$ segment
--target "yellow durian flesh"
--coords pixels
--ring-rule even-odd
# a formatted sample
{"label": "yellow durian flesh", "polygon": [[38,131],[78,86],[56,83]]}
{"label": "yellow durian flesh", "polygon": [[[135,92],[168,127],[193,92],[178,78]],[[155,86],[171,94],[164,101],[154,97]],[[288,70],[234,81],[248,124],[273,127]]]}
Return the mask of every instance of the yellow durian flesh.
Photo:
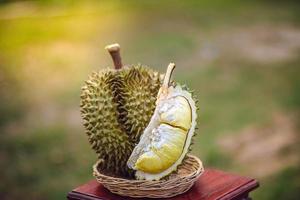
{"label": "yellow durian flesh", "polygon": [[169,124],[172,126],[178,127],[182,129],[187,130],[191,127],[191,108],[187,100],[182,96],[176,96],[176,97],[169,99],[160,106],[158,111],[160,115],[160,122]]}
{"label": "yellow durian flesh", "polygon": [[168,85],[171,73],[174,67],[169,65],[165,78],[164,83],[158,94],[155,111],[148,125],[144,131],[138,144],[133,151],[127,162],[129,168],[136,170],[136,178],[150,180],[158,180],[168,175],[172,172],[176,170],[178,165],[181,164],[189,148],[194,132],[196,124],[196,107],[191,95],[188,91],[184,90],[178,85],[176,87]]}
{"label": "yellow durian flesh", "polygon": [[140,156],[135,164],[135,169],[150,173],[158,173],[163,171],[170,167],[179,157],[183,149],[186,136],[186,131],[182,130],[183,129],[176,128],[166,124],[161,124],[157,129],[153,129],[154,133],[154,137],[151,144],[147,148],[150,149]]}

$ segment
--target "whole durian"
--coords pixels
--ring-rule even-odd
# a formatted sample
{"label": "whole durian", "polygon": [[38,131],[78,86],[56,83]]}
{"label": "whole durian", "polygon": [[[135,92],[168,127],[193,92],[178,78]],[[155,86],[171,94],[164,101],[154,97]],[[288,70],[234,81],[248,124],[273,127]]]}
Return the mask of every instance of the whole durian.
{"label": "whole durian", "polygon": [[81,100],[80,104],[83,121],[90,144],[97,154],[99,159],[103,161],[99,167],[103,171],[109,174],[128,177],[132,176],[132,170],[129,170],[126,163],[140,137],[150,120],[155,108],[155,103],[157,94],[161,85],[161,75],[157,72],[149,68],[140,65],[136,66],[124,67],[123,68],[119,52],[120,48],[118,44],[106,46],[113,59],[115,65],[115,69],[108,68],[92,73],[82,88]]}
{"label": "whole durian", "polygon": [[156,107],[153,115],[147,127],[144,131],[138,144],[134,149],[128,161],[128,167],[136,171],[135,175],[137,179],[158,180],[168,175],[177,169],[177,168],[182,162],[189,150],[196,126],[196,106],[191,93],[179,85],[169,84],[170,78],[175,65],[171,63],[167,70],[162,87],[161,87],[157,96]]}

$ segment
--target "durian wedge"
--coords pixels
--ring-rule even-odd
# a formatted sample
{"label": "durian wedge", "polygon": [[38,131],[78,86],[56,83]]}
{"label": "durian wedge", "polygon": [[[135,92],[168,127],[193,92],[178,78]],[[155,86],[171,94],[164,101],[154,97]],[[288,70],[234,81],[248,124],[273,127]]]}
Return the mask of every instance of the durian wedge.
{"label": "durian wedge", "polygon": [[178,165],[180,165],[188,152],[195,129],[197,116],[196,111],[196,106],[191,94],[178,85],[177,86],[169,85],[171,74],[175,67],[175,64],[171,63],[168,67],[163,84],[158,93],[157,98],[155,111],[148,125],[144,131],[138,144],[133,151],[127,162],[129,168],[136,170],[135,175],[137,179],[158,180],[168,175],[177,169]]}

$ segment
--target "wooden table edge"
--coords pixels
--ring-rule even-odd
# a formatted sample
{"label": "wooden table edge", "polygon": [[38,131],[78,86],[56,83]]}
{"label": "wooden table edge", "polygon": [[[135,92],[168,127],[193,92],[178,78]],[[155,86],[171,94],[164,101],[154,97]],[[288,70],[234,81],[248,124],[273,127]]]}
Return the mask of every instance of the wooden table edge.
{"label": "wooden table edge", "polygon": [[[249,180],[244,182],[234,189],[227,190],[226,193],[221,194],[223,195],[217,197],[218,200],[235,199],[235,200],[240,198],[242,199],[245,198],[246,200],[250,192],[259,187],[259,182],[256,180],[252,178],[247,177],[243,177]],[[77,191],[83,186],[81,186],[74,189],[67,194],[67,198],[70,200],[107,200],[107,198],[103,197],[99,197],[92,194],[82,193],[81,191]],[[96,180],[92,180],[85,184],[90,184]],[[217,170],[216,170],[214,171],[219,171]]]}
{"label": "wooden table edge", "polygon": [[68,193],[67,198],[67,199],[74,200],[107,200],[99,197],[96,197],[91,195],[85,194],[79,193],[81,192],[72,191]]}
{"label": "wooden table edge", "polygon": [[233,199],[234,199],[242,195],[243,194],[247,194],[248,196],[248,193],[259,187],[259,182],[257,180],[253,179],[248,182],[242,185],[238,188],[238,190],[229,191],[220,198],[220,200]]}

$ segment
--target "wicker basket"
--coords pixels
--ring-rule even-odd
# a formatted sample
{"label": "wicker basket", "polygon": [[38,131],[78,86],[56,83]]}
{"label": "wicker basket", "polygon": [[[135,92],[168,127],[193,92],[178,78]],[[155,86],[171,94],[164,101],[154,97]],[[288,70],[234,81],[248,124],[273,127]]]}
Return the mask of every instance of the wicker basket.
{"label": "wicker basket", "polygon": [[99,183],[100,182],[106,188],[113,193],[124,196],[137,197],[160,198],[166,198],[175,196],[184,193],[192,187],[194,183],[204,170],[201,161],[196,157],[192,155],[188,155],[181,166],[180,165],[177,171],[173,173],[166,179],[157,181],[135,180],[131,180],[122,178],[118,178],[109,176],[102,174],[98,170],[99,160],[93,167],[93,173]]}

